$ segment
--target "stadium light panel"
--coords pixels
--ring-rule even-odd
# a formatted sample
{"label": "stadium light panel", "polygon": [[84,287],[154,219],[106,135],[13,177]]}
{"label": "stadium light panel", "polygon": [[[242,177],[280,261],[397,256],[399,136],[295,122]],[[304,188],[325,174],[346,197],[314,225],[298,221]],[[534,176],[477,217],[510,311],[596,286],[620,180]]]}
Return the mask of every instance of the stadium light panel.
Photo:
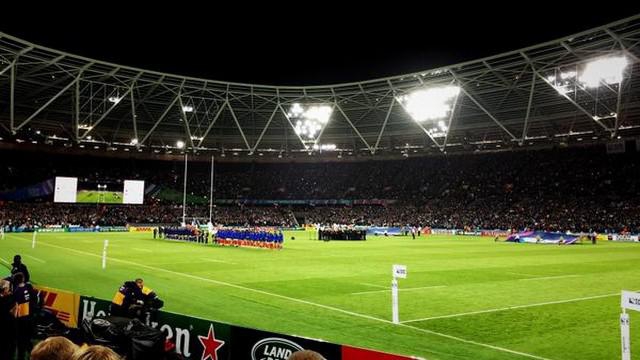
{"label": "stadium light panel", "polygon": [[314,144],[313,147],[314,150],[329,151],[331,151],[336,150],[337,146],[334,144]]}
{"label": "stadium light panel", "polygon": [[176,147],[179,149],[183,149],[185,145],[186,144],[182,141],[180,140],[176,142]]}
{"label": "stadium light panel", "polygon": [[194,110],[192,106],[186,105],[182,107],[183,112],[193,112],[193,110]]}
{"label": "stadium light panel", "polygon": [[397,99],[414,121],[419,122],[442,119],[447,117],[452,109],[455,97],[459,94],[460,90],[459,86],[441,86],[416,90],[406,95],[398,97]]}
{"label": "stadium light panel", "polygon": [[139,142],[140,141],[136,138],[132,138],[134,139],[131,139],[131,145],[137,145]]}
{"label": "stadium light panel", "polygon": [[119,103],[122,99],[122,98],[114,96],[110,96],[108,99],[108,101],[115,104]]}
{"label": "stadium light panel", "polygon": [[301,137],[307,140],[314,140],[325,125],[329,122],[332,112],[332,107],[325,105],[320,105],[310,106],[306,109],[298,103],[294,103],[289,110],[287,116],[294,121],[294,131]]}
{"label": "stadium light panel", "polygon": [[612,57],[607,57],[594,60],[586,64],[579,78],[580,82],[586,86],[592,88],[600,86],[601,83],[605,83],[611,85],[620,83],[623,78],[623,73],[628,64],[628,59],[623,56],[616,56]]}

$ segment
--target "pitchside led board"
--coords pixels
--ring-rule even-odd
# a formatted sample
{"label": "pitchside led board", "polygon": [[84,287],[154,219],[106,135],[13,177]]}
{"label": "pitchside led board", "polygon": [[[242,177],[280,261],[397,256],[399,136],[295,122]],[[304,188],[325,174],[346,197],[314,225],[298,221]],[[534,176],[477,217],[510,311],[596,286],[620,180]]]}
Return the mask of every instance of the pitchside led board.
{"label": "pitchside led board", "polygon": [[96,182],[90,181],[79,181],[78,178],[68,177],[56,177],[55,181],[54,202],[59,203],[91,203],[114,204],[143,204],[145,186],[144,181],[134,180],[125,180],[122,182],[114,182],[100,181]]}

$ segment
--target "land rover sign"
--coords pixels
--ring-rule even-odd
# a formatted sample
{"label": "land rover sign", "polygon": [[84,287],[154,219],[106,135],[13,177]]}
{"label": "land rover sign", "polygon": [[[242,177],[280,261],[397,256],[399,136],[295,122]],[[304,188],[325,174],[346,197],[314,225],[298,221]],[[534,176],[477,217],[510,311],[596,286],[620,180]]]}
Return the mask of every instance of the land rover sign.
{"label": "land rover sign", "polygon": [[301,346],[289,340],[275,337],[269,337],[271,338],[266,338],[256,343],[253,347],[251,352],[252,360],[287,360],[291,354],[296,351],[303,350]]}

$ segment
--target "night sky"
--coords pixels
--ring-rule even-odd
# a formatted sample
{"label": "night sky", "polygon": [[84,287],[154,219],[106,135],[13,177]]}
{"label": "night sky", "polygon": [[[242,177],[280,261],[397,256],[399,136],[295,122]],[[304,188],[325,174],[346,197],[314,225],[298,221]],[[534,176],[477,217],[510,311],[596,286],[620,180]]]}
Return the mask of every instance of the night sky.
{"label": "night sky", "polygon": [[283,85],[314,85],[363,80],[418,71],[504,52],[550,40],[611,22],[640,12],[640,6],[593,6],[585,2],[580,10],[570,7],[542,6],[538,9],[523,9],[525,2],[513,1],[513,5],[487,6],[472,8],[451,3],[456,9],[412,9],[408,2],[400,9],[395,2],[378,3],[366,12],[331,3],[322,12],[291,6],[286,9],[260,8],[247,4],[232,10],[207,8],[203,5],[175,3],[172,8],[148,10],[143,8],[85,9],[86,15],[69,13],[52,7],[33,17],[28,14],[4,17],[0,25],[1,31],[41,45],[111,62],[184,75],[248,83]]}

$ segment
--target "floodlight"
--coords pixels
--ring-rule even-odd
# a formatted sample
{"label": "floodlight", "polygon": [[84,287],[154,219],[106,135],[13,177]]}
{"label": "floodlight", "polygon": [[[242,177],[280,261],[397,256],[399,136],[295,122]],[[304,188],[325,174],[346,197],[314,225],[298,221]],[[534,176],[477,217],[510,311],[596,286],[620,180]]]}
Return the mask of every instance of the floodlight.
{"label": "floodlight", "polygon": [[402,96],[397,99],[414,121],[421,122],[429,120],[434,120],[446,118],[452,109],[453,101],[460,91],[459,86],[442,86],[440,87],[433,87],[416,90],[406,95]]}
{"label": "floodlight", "polygon": [[108,101],[115,104],[119,103],[122,99],[121,97],[113,96],[112,96],[108,98]]}
{"label": "floodlight", "polygon": [[194,110],[192,106],[186,105],[184,106],[182,106],[182,111],[185,112],[193,112],[193,110]]}
{"label": "floodlight", "polygon": [[291,120],[295,121],[294,130],[296,134],[305,139],[310,140],[314,140],[325,125],[329,122],[332,111],[332,107],[325,105],[321,105],[311,106],[306,109],[298,103],[294,103],[289,110],[287,115]]}
{"label": "floodlight", "polygon": [[336,150],[337,146],[334,144],[314,144],[313,147],[314,150],[329,151],[331,151]]}
{"label": "floodlight", "polygon": [[139,142],[137,138],[133,138],[130,143],[132,144],[130,145],[137,145]]}
{"label": "floodlight", "polygon": [[180,140],[176,142],[176,147],[180,149],[184,148],[185,144],[183,141]]}
{"label": "floodlight", "polygon": [[586,86],[591,88],[599,86],[601,82],[608,84],[617,84],[621,82],[623,78],[623,73],[628,64],[628,59],[623,56],[617,56],[613,57],[607,57],[594,60],[586,64],[579,78],[580,82]]}

